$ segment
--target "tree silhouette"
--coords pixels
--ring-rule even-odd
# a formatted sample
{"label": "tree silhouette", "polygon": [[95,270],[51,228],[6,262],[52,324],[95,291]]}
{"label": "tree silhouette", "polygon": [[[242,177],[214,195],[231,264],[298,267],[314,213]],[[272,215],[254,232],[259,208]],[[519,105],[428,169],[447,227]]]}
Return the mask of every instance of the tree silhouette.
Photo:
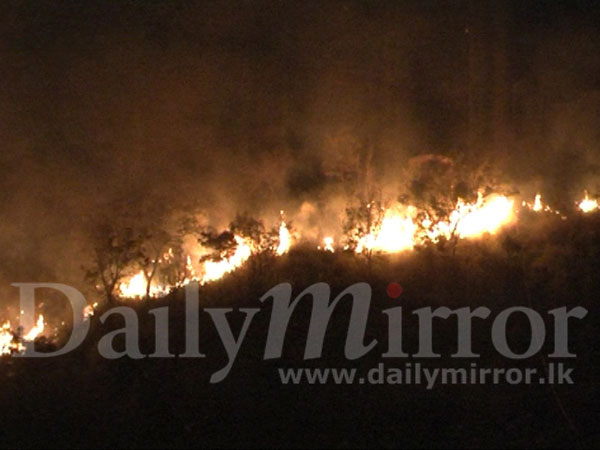
{"label": "tree silhouette", "polygon": [[152,282],[163,267],[171,264],[175,256],[171,248],[179,246],[174,237],[169,233],[162,229],[155,229],[153,230],[145,229],[140,237],[139,248],[138,263],[142,270],[146,283],[146,289],[145,298],[149,301]]}
{"label": "tree silhouette", "polygon": [[86,278],[95,283],[100,282],[106,299],[107,303],[111,304],[115,302],[114,292],[118,282],[120,281],[126,268],[131,266],[141,257],[140,246],[141,240],[140,236],[135,234],[133,228],[129,227],[118,229],[110,225],[105,224],[97,227],[93,233],[94,263],[93,268],[89,269],[86,274]]}
{"label": "tree silhouette", "polygon": [[495,191],[497,185],[487,165],[483,164],[468,164],[461,160],[455,161],[448,157],[440,155],[428,154],[411,159],[406,172],[404,192],[399,196],[399,201],[413,205],[417,208],[416,222],[421,231],[429,232],[438,222],[453,222],[453,226],[448,236],[439,236],[438,247],[443,250],[449,246],[454,254],[459,239],[458,228],[461,217],[451,221],[451,216],[455,210],[460,199],[468,203],[476,202],[479,194],[487,195]]}

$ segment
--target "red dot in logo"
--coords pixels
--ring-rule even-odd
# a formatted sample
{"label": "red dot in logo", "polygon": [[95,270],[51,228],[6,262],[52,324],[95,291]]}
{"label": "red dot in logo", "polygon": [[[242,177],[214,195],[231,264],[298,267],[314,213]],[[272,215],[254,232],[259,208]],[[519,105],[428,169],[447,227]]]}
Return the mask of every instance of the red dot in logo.
{"label": "red dot in logo", "polygon": [[387,287],[387,293],[389,297],[395,299],[399,297],[402,294],[403,290],[402,286],[399,283],[395,282],[391,282]]}

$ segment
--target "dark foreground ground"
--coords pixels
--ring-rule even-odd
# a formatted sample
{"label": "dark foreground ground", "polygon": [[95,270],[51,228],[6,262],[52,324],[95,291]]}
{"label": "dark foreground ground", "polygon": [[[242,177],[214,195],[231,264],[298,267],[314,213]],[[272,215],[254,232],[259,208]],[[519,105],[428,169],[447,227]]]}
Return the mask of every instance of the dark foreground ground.
{"label": "dark foreground ground", "polygon": [[[600,445],[598,366],[599,345],[597,303],[600,292],[600,220],[591,216],[551,222],[521,220],[521,224],[496,238],[460,244],[455,255],[431,249],[396,257],[375,257],[369,266],[365,259],[346,254],[331,254],[299,248],[258,268],[246,267],[216,284],[201,288],[201,305],[216,307],[262,307],[253,321],[231,374],[221,383],[209,384],[210,375],[225,363],[225,353],[206,313],[201,318],[201,350],[209,356],[205,359],[105,360],[97,355],[97,340],[110,329],[123,326],[119,318],[100,325],[96,315],[89,338],[78,350],[66,356],[41,360],[4,359],[0,364],[0,442],[3,447],[197,447],[457,447],[594,447]],[[409,310],[429,306],[487,306],[493,310],[492,318],[503,308],[518,305],[532,307],[542,314],[558,306],[583,306],[590,311],[585,320],[571,322],[570,348],[578,357],[565,362],[574,369],[574,385],[454,385],[426,389],[421,385],[282,385],[277,372],[278,367],[356,367],[363,372],[378,364],[387,347],[387,323],[381,310],[402,304],[406,320],[404,339],[407,353],[417,351],[417,328]],[[323,358],[306,362],[302,360],[310,302],[300,306],[291,323],[282,360],[262,361],[271,304],[260,304],[258,298],[274,284],[289,280],[297,293],[314,282],[329,281],[335,294],[356,281],[368,281],[373,286],[373,301],[367,338],[377,338],[380,344],[365,357],[349,363],[342,357],[350,303],[342,301],[329,327]],[[551,350],[553,328],[548,320],[548,343],[538,355],[523,361],[508,361],[497,353],[489,342],[491,320],[477,322],[473,330],[474,349],[483,355],[477,363],[482,367],[543,367],[544,358]],[[472,361],[448,358],[456,346],[456,319],[447,319],[434,328],[434,349],[445,356],[426,364],[431,367],[468,367]],[[175,292],[170,298],[153,302],[150,307],[169,305],[172,351],[183,348],[183,292]],[[527,348],[530,329],[516,318],[509,326],[510,341],[516,351]],[[146,305],[139,304],[142,348],[152,352],[153,324]],[[388,298],[385,288],[390,281],[401,282],[405,292],[397,299]],[[401,366],[411,359],[386,360],[387,366]]]}

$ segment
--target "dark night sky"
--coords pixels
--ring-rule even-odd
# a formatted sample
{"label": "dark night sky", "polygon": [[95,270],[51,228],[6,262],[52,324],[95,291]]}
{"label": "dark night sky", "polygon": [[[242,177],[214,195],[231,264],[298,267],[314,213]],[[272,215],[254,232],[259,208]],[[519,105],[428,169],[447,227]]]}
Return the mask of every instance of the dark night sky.
{"label": "dark night sky", "polygon": [[600,2],[547,1],[477,2],[457,1],[265,2],[97,2],[3,1],[0,7],[0,128],[2,135],[0,192],[3,212],[0,222],[1,272],[9,281],[65,278],[81,265],[79,231],[98,214],[112,214],[113,205],[126,203],[131,211],[158,215],[197,202],[220,222],[239,209],[276,208],[329,192],[330,175],[366,148],[371,148],[382,180],[392,179],[409,157],[428,152],[495,160],[516,183],[536,182],[564,193],[591,179],[600,150]]}

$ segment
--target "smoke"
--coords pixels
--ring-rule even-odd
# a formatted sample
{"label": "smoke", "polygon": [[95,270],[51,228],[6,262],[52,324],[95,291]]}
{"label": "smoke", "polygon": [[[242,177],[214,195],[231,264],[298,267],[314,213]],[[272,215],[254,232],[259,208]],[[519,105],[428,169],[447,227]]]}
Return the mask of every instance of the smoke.
{"label": "smoke", "polygon": [[82,266],[89,261],[88,229],[101,220],[164,221],[180,210],[202,212],[206,224],[224,227],[238,211],[275,219],[282,208],[306,235],[318,239],[338,225],[349,197],[359,188],[368,166],[372,177],[393,194],[410,157],[430,153],[491,162],[501,168],[508,181],[547,192],[550,200],[566,202],[583,189],[600,190],[597,176],[600,91],[600,41],[593,28],[599,9],[590,3],[489,2],[493,6],[473,8],[472,2],[288,2],[81,2],[2,2],[0,18],[0,70],[1,176],[2,210],[0,229],[2,296],[8,303],[18,294],[8,284],[17,281],[59,281],[83,288]]}

